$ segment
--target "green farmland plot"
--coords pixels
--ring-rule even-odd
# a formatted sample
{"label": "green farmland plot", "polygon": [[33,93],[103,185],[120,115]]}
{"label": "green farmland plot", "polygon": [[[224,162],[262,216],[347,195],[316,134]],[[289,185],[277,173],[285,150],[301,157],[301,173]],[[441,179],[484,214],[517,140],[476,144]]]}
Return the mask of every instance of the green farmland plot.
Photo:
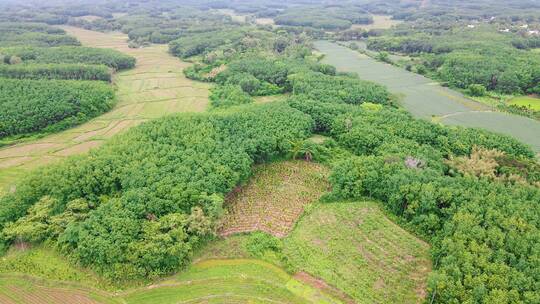
{"label": "green farmland plot", "polygon": [[513,136],[532,146],[535,151],[540,151],[540,122],[528,118],[510,114],[496,112],[487,106],[471,100],[456,91],[443,87],[431,80],[422,76],[388,64],[377,61],[365,55],[360,54],[347,48],[328,41],[319,41],[314,44],[318,50],[325,54],[324,62],[336,66],[339,70],[349,72],[357,72],[362,79],[373,81],[385,85],[395,94],[403,97],[401,101],[403,106],[415,116],[427,119],[435,118],[439,121],[446,124],[482,128]]}
{"label": "green farmland plot", "polygon": [[526,96],[522,96],[520,97],[516,97],[510,100],[509,103],[511,105],[523,106],[531,109],[536,111],[540,111],[540,98],[536,97]]}

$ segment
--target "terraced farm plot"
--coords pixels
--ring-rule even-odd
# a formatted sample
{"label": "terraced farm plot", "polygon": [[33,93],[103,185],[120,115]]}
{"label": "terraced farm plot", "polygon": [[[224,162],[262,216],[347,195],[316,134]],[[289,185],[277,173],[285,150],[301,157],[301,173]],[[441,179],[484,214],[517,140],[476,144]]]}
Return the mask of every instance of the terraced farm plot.
{"label": "terraced farm plot", "polygon": [[209,260],[200,262],[193,265],[187,270],[176,276],[147,286],[115,293],[102,291],[86,286],[41,279],[33,277],[25,277],[13,275],[0,275],[0,304],[10,304],[29,303],[34,304],[57,303],[92,304],[124,303],[128,304],[151,303],[159,304],[194,303],[342,303],[321,291],[294,278],[278,267],[262,261],[249,259],[232,259],[230,260]]}
{"label": "terraced farm plot", "polygon": [[293,278],[281,269],[268,263],[256,260],[246,259],[234,259],[230,260],[209,260],[194,264],[188,271],[170,280],[165,281],[156,286],[151,286],[138,291],[132,292],[122,297],[127,303],[156,303],[160,304],[187,303],[340,303],[340,302]]}
{"label": "terraced farm plot", "polygon": [[284,253],[295,268],[320,278],[343,291],[360,303],[421,303],[425,295],[426,277],[431,268],[428,245],[402,229],[387,218],[376,203],[368,202],[317,204],[299,222],[290,236],[284,239]]}
{"label": "terraced farm plot", "polygon": [[325,41],[319,41],[314,44],[320,52],[325,54],[324,62],[335,66],[339,71],[356,72],[363,79],[386,85],[392,93],[403,97],[400,101],[407,110],[417,117],[431,120],[432,119],[447,124],[482,128],[492,131],[512,136],[531,146],[536,152],[540,152],[540,122],[526,117],[505,113],[495,112],[493,108],[467,98],[458,92],[441,86],[432,80],[419,75],[385,63],[379,62],[372,58],[331,42]]}
{"label": "terraced farm plot", "polygon": [[247,185],[233,192],[227,201],[228,214],[224,218],[221,235],[225,236],[237,233],[255,231],[260,230],[281,237],[289,233],[297,219],[303,211],[305,206],[317,200],[329,188],[326,179],[328,173],[326,168],[319,164],[301,161],[288,161],[261,165],[255,168],[253,176]]}
{"label": "terraced farm plot", "polygon": [[75,36],[86,46],[115,49],[133,56],[137,59],[136,68],[119,73],[114,76],[114,83],[117,88],[117,102],[113,110],[82,125],[62,132],[16,145],[0,149],[0,188],[8,189],[12,187],[20,177],[33,168],[58,160],[71,155],[84,153],[100,145],[111,137],[145,121],[178,112],[200,112],[206,109],[208,102],[208,84],[194,82],[184,77],[182,70],[189,65],[168,54],[166,45],[154,45],[146,48],[132,49],[127,46],[127,35],[116,33],[102,33],[70,27],[63,27],[69,34]]}

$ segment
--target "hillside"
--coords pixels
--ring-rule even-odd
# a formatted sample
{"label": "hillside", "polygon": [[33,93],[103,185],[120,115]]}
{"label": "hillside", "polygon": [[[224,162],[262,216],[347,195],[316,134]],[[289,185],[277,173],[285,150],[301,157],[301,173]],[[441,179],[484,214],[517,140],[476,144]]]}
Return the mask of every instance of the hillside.
{"label": "hillside", "polygon": [[457,2],[451,11],[446,1],[348,1],[344,2],[241,0],[232,2],[200,1],[85,1],[45,3],[0,3],[0,102],[6,110],[0,114],[0,182],[0,303],[321,303],[539,303],[538,246],[540,239],[540,165],[538,158],[534,103],[540,74],[536,33],[540,28],[540,7],[526,0]]}

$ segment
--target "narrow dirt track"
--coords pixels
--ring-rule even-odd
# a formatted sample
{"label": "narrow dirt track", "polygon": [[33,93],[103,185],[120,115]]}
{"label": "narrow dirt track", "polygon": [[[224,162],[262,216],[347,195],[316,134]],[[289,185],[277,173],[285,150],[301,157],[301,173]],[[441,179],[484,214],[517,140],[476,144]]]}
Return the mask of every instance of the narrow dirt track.
{"label": "narrow dirt track", "polygon": [[140,49],[129,49],[127,42],[127,36],[120,33],[102,33],[71,27],[63,27],[69,34],[78,38],[84,46],[115,49],[135,57],[137,61],[136,68],[115,74],[114,84],[117,88],[117,102],[115,107],[109,112],[77,127],[39,139],[0,149],[0,189],[10,189],[22,175],[32,169],[68,156],[84,153],[103,144],[107,139],[119,133],[148,120],[179,112],[197,112],[206,110],[208,102],[208,85],[194,82],[186,78],[181,71],[190,65],[168,54],[166,45],[155,45]]}

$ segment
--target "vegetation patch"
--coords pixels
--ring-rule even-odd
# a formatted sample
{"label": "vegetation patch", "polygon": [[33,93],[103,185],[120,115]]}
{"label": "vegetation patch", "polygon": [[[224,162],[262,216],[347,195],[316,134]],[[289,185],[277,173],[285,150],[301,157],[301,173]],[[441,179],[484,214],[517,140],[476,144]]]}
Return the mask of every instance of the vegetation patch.
{"label": "vegetation patch", "polygon": [[287,235],[293,227],[297,218],[301,215],[307,205],[317,200],[322,194],[328,190],[328,185],[326,181],[328,171],[325,167],[319,164],[303,161],[287,161],[267,164],[255,167],[253,176],[246,185],[232,192],[225,203],[228,212],[223,221],[223,226],[220,231],[220,235],[228,235],[241,232],[262,231],[281,237]]}
{"label": "vegetation patch", "polygon": [[114,100],[114,93],[112,88],[105,83],[93,82],[84,82],[53,80],[24,80],[2,79],[0,83],[0,106],[4,109],[0,114],[0,139],[10,136],[22,135],[40,131],[49,132],[62,130],[88,120],[112,108]]}
{"label": "vegetation patch", "polygon": [[262,261],[250,259],[238,259],[218,260],[214,259],[200,262],[194,264],[180,274],[144,287],[134,288],[119,292],[112,293],[94,289],[88,285],[80,285],[64,283],[58,281],[10,275],[4,276],[0,275],[0,299],[2,303],[17,304],[21,303],[44,304],[48,303],[109,304],[119,303],[136,304],[142,303],[171,304],[183,302],[196,303],[232,302],[237,303],[321,303],[330,304],[342,302],[333,296],[289,275],[280,268]]}
{"label": "vegetation patch", "polygon": [[418,303],[424,300],[427,276],[430,270],[429,246],[408,233],[388,219],[376,203],[368,202],[317,204],[302,218],[290,236],[284,240],[284,253],[292,267],[318,277],[342,290],[359,302],[380,303]]}
{"label": "vegetation patch", "polygon": [[522,96],[520,97],[516,97],[511,99],[509,102],[510,105],[514,105],[519,107],[523,107],[536,111],[540,111],[540,98],[537,97],[539,96]]}

